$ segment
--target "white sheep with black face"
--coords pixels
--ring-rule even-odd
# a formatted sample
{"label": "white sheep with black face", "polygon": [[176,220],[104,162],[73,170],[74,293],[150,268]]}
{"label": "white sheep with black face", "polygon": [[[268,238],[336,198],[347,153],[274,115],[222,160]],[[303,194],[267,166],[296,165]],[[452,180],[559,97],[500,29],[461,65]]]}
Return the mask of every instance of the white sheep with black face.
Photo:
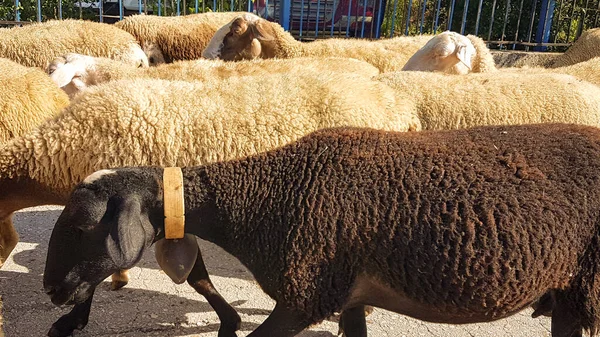
{"label": "white sheep with black face", "polygon": [[[412,57],[410,68],[416,68],[453,73],[478,72],[488,72],[496,70],[492,56],[481,39],[471,35],[464,37],[457,33],[445,32],[438,37],[433,35],[407,36],[371,41],[360,39],[327,39],[306,43],[297,41],[277,23],[270,22],[250,13],[241,15],[219,29],[203,52],[203,57],[211,59],[218,58],[229,61],[258,58],[291,58],[303,56],[320,57],[326,56],[349,57],[365,61],[377,67],[380,72],[400,71]],[[420,51],[432,38],[431,47]],[[463,65],[457,69],[453,68],[462,61]],[[424,64],[428,62],[436,66]],[[470,64],[471,69],[466,65]]]}

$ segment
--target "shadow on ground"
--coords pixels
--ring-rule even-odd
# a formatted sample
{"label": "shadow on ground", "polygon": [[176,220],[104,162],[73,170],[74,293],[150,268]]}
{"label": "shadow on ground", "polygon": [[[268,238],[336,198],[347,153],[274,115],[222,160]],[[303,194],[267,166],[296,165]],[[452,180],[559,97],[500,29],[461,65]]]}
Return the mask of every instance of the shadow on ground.
{"label": "shadow on ground", "polygon": [[[217,316],[202,296],[198,295],[187,284],[175,285],[160,271],[151,249],[131,272],[132,281],[120,291],[110,291],[108,282],[103,282],[95,293],[89,325],[81,332],[77,332],[76,336],[177,336],[209,333],[216,336],[219,326]],[[20,243],[0,272],[0,294],[4,302],[4,328],[7,337],[18,336],[45,336],[52,323],[69,311],[70,307],[59,308],[53,305],[41,288],[48,243],[54,223],[62,210],[19,211],[15,216],[15,225],[20,236]],[[234,278],[227,282],[227,290],[219,289],[242,317],[242,331],[251,331],[269,314],[271,310],[252,307],[230,290],[238,282],[254,282],[251,274],[234,258],[213,244],[199,240],[205,262],[212,278]],[[298,336],[307,337],[332,337],[332,333],[324,331],[306,331]]]}

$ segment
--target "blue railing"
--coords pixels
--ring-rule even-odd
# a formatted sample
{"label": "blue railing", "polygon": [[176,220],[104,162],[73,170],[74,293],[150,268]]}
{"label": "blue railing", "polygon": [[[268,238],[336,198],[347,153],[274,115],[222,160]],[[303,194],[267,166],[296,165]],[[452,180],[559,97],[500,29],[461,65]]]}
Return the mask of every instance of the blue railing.
{"label": "blue railing", "polygon": [[514,49],[529,49],[544,50],[548,47],[567,47],[584,29],[598,27],[600,15],[600,0],[442,0],[229,0],[150,0],[77,0],[68,2],[61,0],[0,0],[0,23],[16,23],[73,17],[97,20],[103,22],[114,22],[128,15],[142,13],[161,15],[182,15],[212,11],[251,11],[269,20],[276,21],[297,37],[304,40],[335,36],[340,37],[375,38],[440,32],[444,30],[453,30],[465,34],[475,34],[485,39],[492,47]]}

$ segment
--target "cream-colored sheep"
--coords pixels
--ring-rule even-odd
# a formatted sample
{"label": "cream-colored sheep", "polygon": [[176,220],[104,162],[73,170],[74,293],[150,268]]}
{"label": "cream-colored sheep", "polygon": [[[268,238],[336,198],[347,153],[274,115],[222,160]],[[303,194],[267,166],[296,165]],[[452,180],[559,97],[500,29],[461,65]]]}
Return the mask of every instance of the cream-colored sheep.
{"label": "cream-colored sheep", "polygon": [[148,67],[147,57],[133,36],[109,24],[78,20],[66,20],[55,20],[27,25],[23,27],[7,28],[0,28],[0,57],[7,58],[26,66],[45,68],[54,58],[71,52],[95,56],[112,58],[135,66]]}
{"label": "cream-colored sheep", "polygon": [[[349,57],[365,61],[377,67],[381,72],[396,71],[401,70],[410,58],[434,36],[426,35],[409,37],[405,36],[396,38],[371,41],[360,39],[327,39],[304,43],[296,40],[277,23],[270,22],[250,13],[244,13],[219,29],[203,53],[203,57],[211,59],[219,58],[227,61],[257,58],[290,58],[302,56],[320,57],[325,56]],[[491,55],[472,61],[473,65],[482,71],[495,70]],[[470,35],[470,39],[478,52],[482,45],[484,51],[489,53],[482,40]],[[456,55],[457,49],[440,56],[450,57],[457,63]],[[490,65],[478,66],[480,61],[487,61]]]}
{"label": "cream-colored sheep", "polygon": [[460,76],[426,72],[398,72],[378,75],[375,79],[387,84],[394,89],[400,97],[411,97],[416,101],[418,113],[423,129],[430,130],[457,129],[485,125],[502,125],[556,122],[573,123],[596,126],[600,126],[600,87],[566,74],[546,73],[500,72],[492,73],[472,74]]}
{"label": "cream-colored sheep", "polygon": [[529,74],[542,73],[558,73],[571,75],[581,80],[587,81],[593,84],[600,86],[600,57],[596,57],[589,60],[577,63],[573,65],[551,69],[535,67],[511,68],[505,68],[501,70],[504,72],[527,73]]}
{"label": "cream-colored sheep", "polygon": [[69,104],[69,98],[43,71],[37,68],[27,67],[4,58],[0,58],[0,83],[3,87],[0,91],[0,144],[4,143],[10,139],[23,134],[58,114],[61,110]]}
{"label": "cream-colored sheep", "polygon": [[592,59],[596,57],[600,57],[600,28],[588,29],[568,48],[566,52],[562,53],[528,52],[493,52],[494,58],[498,67],[536,67],[557,68],[569,66]]}
{"label": "cream-colored sheep", "polygon": [[500,51],[492,50],[491,52],[495,63],[498,68],[510,68],[533,67],[542,67],[549,68],[556,59],[564,53],[544,52],[535,52],[513,51]]}
{"label": "cream-colored sheep", "polygon": [[276,59],[259,59],[236,62],[226,62],[218,60],[205,60],[179,61],[154,67],[140,69],[106,58],[98,58],[77,54],[68,54],[51,62],[48,69],[52,79],[71,96],[90,86],[113,80],[143,78],[151,78],[171,80],[193,80],[205,82],[222,80],[226,78],[244,76],[258,76],[279,73],[284,73],[291,77],[303,73],[308,69],[312,71],[330,71],[338,73],[355,73],[370,77],[378,75],[379,71],[373,66],[365,62],[353,59],[335,58],[318,58]]}
{"label": "cream-colored sheep", "polygon": [[440,72],[452,74],[466,74],[472,72],[481,72],[496,71],[495,65],[489,50],[480,38],[470,35],[468,37],[455,32],[445,31],[433,37],[408,60],[401,70],[406,71],[425,71]]}
{"label": "cream-colored sheep", "polygon": [[394,91],[385,85],[358,74],[336,74],[329,72],[313,72],[308,70],[303,74],[284,74],[226,79],[208,85],[198,82],[151,80],[114,81],[91,88],[86,92],[76,96],[71,105],[57,118],[42,125],[25,136],[11,140],[0,151],[0,260],[4,261],[17,242],[10,215],[21,208],[44,204],[62,204],[75,184],[98,169],[134,165],[189,166],[244,156],[283,145],[310,132],[324,127],[350,125],[402,131],[421,129],[411,100],[398,100]]}
{"label": "cream-colored sheep", "polygon": [[245,12],[208,12],[175,17],[169,17],[150,15],[132,15],[114,25],[132,34],[145,49],[151,66],[167,62],[168,63],[179,60],[189,60],[201,58],[202,52],[217,30],[237,16]]}
{"label": "cream-colored sheep", "polygon": [[550,66],[552,68],[564,67],[588,60],[595,57],[600,57],[600,28],[595,28],[584,31],[581,35],[567,50],[564,54],[560,55]]}

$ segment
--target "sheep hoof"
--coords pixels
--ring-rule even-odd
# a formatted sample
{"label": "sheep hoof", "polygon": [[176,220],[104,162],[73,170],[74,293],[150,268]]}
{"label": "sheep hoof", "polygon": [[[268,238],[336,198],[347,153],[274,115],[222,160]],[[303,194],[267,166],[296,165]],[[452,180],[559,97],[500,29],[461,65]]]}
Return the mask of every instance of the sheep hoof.
{"label": "sheep hoof", "polygon": [[128,282],[126,281],[118,280],[115,280],[111,281],[111,287],[110,287],[112,291],[118,290],[124,287]]}
{"label": "sheep hoof", "polygon": [[77,319],[73,320],[71,315],[68,314],[63,316],[57,321],[53,324],[48,333],[48,337],[62,337],[71,336],[74,330],[82,330],[87,324],[87,319],[78,323]]}
{"label": "sheep hoof", "polygon": [[237,337],[237,333],[236,335],[235,331],[231,331],[230,329],[227,329],[227,331],[223,331],[221,328],[218,333],[218,337]]}
{"label": "sheep hoof", "polygon": [[227,319],[221,319],[221,325],[218,333],[218,337],[237,337],[236,331],[240,329],[241,325],[241,319],[235,310],[231,315],[231,317]]}

